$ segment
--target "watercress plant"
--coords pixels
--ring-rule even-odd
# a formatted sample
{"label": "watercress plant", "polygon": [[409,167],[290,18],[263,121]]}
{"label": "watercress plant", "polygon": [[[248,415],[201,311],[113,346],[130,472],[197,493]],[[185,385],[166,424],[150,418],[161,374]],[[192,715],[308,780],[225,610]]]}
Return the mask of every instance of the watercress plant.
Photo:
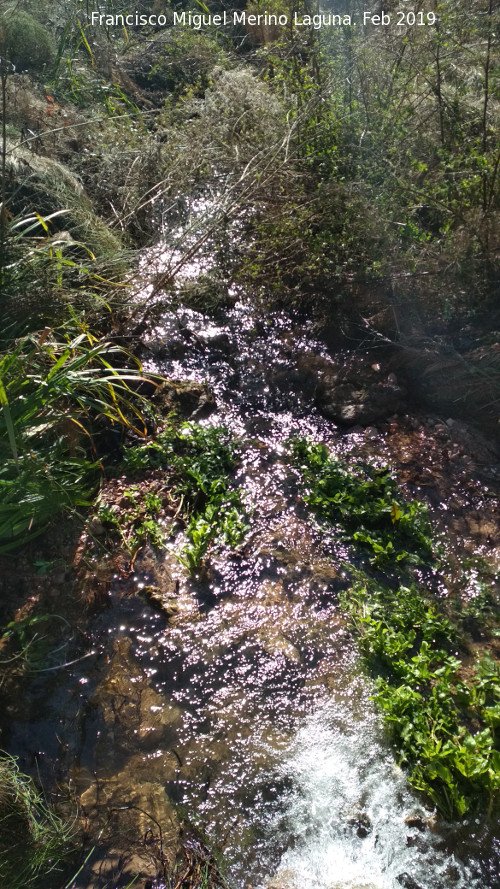
{"label": "watercress plant", "polygon": [[341,605],[348,611],[359,638],[361,652],[375,680],[375,700],[382,711],[400,762],[407,767],[410,782],[427,796],[447,818],[461,817],[481,808],[490,812],[498,805],[500,785],[500,667],[490,655],[471,666],[465,638],[431,590],[424,587],[423,575],[413,576],[411,566],[427,566],[427,577],[437,576],[436,547],[427,508],[417,501],[407,502],[389,469],[359,462],[349,465],[336,459],[323,444],[315,444],[306,439],[293,439],[290,444],[293,461],[301,476],[305,502],[311,506],[320,524],[335,528],[336,535],[351,544],[353,555],[363,568],[348,567],[353,585],[340,595]]}
{"label": "watercress plant", "polygon": [[241,542],[247,527],[245,520],[246,514],[239,491],[230,488],[230,478],[236,464],[235,450],[227,431],[221,427],[205,427],[192,422],[179,425],[171,424],[152,442],[128,449],[125,454],[125,465],[130,470],[141,471],[147,468],[165,469],[173,495],[179,499],[178,518],[182,519],[185,525],[186,544],[178,557],[192,575],[204,565],[208,550],[216,543],[224,543],[234,547]]}

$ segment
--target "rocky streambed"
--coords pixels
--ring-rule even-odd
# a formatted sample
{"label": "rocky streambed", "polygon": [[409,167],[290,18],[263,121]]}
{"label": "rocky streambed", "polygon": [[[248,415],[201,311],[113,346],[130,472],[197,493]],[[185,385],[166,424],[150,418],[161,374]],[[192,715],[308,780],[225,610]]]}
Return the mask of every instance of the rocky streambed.
{"label": "rocky streambed", "polygon": [[[68,885],[75,889],[114,887],[166,887],[176,856],[206,884],[215,866],[206,846],[219,850],[230,889],[424,889],[498,886],[498,839],[487,817],[449,825],[410,790],[395,762],[371,696],[373,689],[361,663],[348,619],[339,604],[339,593],[349,585],[345,563],[351,556],[341,540],[325,547],[325,538],[304,503],[285,445],[291,435],[307,435],[324,442],[344,460],[372,459],[393,467],[407,497],[428,502],[437,531],[447,537],[454,562],[456,596],[471,600],[477,595],[476,558],[498,566],[497,508],[498,466],[493,447],[468,423],[415,408],[385,352],[362,346],[330,356],[310,326],[279,312],[262,316],[241,300],[211,316],[185,308],[164,309],[140,338],[145,367],[183,384],[172,384],[165,397],[182,413],[206,425],[223,424],[237,440],[238,463],[231,485],[241,490],[250,525],[240,546],[213,548],[207,570],[190,577],[178,559],[183,532],[172,536],[164,549],[144,544],[134,556],[108,539],[101,521],[94,519],[80,540],[65,540],[66,558],[76,566],[65,573],[51,564],[39,591],[73,628],[63,652],[57,650],[29,682],[11,677],[3,692],[23,687],[23,699],[6,698],[6,743],[58,793],[68,813],[75,812],[85,839],[86,866]],[[153,469],[139,482],[125,474],[104,486],[103,503],[116,504],[133,488],[137,499],[166,490],[168,477]],[[478,633],[469,654],[485,645],[498,657],[498,642]]]}

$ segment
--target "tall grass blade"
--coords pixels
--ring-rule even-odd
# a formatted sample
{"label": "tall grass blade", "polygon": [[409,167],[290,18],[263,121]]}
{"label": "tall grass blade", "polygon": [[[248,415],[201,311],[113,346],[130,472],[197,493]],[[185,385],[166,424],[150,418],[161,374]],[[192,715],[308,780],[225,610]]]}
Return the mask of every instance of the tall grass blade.
{"label": "tall grass blade", "polygon": [[2,379],[0,377],[0,404],[1,404],[5,419],[9,441],[13,457],[17,467],[19,463],[18,456],[18,452],[15,431],[11,413],[9,403]]}

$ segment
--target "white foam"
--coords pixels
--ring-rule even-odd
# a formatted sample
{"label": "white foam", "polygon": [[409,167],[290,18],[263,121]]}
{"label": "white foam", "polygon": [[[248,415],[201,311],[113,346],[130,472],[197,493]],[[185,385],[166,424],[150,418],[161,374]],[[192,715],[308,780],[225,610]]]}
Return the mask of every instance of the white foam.
{"label": "white foam", "polygon": [[453,882],[454,889],[471,889],[476,886],[464,866],[448,855],[438,851],[435,838],[429,828],[421,834],[404,820],[417,810],[424,823],[427,815],[408,788],[403,774],[394,765],[381,738],[378,721],[368,702],[365,717],[346,722],[345,708],[327,702],[309,718],[297,734],[282,765],[282,773],[294,782],[288,815],[288,826],[293,842],[284,854],[277,872],[267,885],[270,889],[362,889],[401,889],[400,875],[407,873],[425,889],[433,889],[437,885],[447,886],[446,871],[451,863],[458,867],[460,878]]}

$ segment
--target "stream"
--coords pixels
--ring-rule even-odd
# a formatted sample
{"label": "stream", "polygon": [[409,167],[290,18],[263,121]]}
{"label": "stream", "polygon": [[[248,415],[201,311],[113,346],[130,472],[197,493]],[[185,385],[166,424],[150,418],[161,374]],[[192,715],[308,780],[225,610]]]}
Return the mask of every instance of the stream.
{"label": "stream", "polygon": [[[286,461],[284,443],[291,434],[311,435],[345,458],[372,456],[397,466],[408,493],[428,500],[441,527],[453,533],[456,552],[492,554],[486,542],[492,521],[494,468],[483,465],[478,475],[471,471],[471,458],[460,445],[447,443],[452,465],[443,465],[443,439],[450,431],[442,419],[416,413],[392,417],[370,427],[341,430],[315,408],[311,378],[303,370],[311,356],[328,356],[308,325],[279,312],[262,318],[241,300],[210,318],[187,308],[168,311],[144,338],[145,367],[172,378],[207,383],[215,396],[217,411],[202,422],[226,425],[238,440],[239,462],[234,484],[242,489],[252,522],[244,544],[235,552],[221,550],[213,556],[210,578],[190,582],[173,555],[180,542],[175,540],[154,569],[176,593],[178,610],[170,620],[139,593],[151,581],[153,553],[141,552],[129,580],[115,573],[109,582],[107,607],[89,615],[84,632],[68,644],[65,660],[86,658],[31,683],[9,726],[8,745],[50,782],[68,780],[94,843],[90,861],[70,886],[79,889],[126,885],[134,868],[147,875],[147,834],[160,822],[165,843],[177,832],[178,809],[199,827],[224,858],[229,889],[494,889],[500,885],[498,837],[486,820],[447,825],[436,819],[409,788],[385,740],[381,720],[370,699],[371,688],[337,599],[347,580],[341,564],[348,554],[333,540],[328,555],[324,537],[299,498],[297,478]],[[117,820],[115,831],[101,841],[103,811],[110,827],[117,812],[143,812],[138,821]],[[142,833],[142,845],[122,873],[123,845]]]}

